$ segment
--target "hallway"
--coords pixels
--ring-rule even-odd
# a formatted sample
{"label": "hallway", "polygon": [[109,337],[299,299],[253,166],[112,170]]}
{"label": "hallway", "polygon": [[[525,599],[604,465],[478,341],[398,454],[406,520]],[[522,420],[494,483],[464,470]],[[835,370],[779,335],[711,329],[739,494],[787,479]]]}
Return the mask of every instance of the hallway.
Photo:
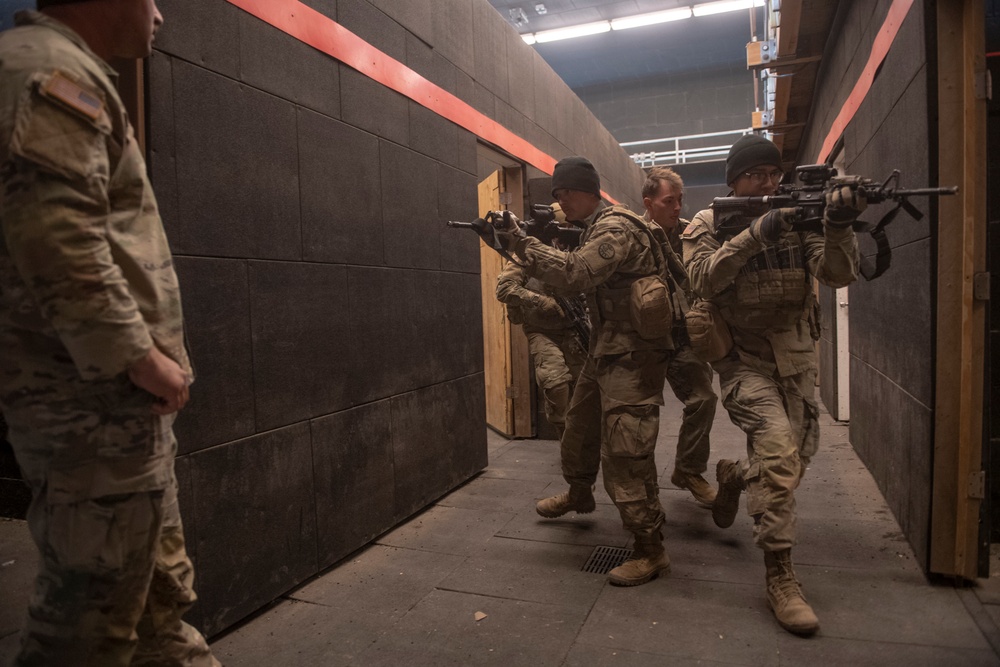
{"label": "hallway", "polygon": [[[709,512],[669,484],[680,407],[669,396],[657,449],[662,501],[667,514],[666,547],[672,561],[672,574],[631,590],[610,586],[603,575],[581,572],[596,546],[630,547],[615,509],[599,484],[596,513],[547,521],[534,514],[535,500],[562,490],[557,443],[550,441],[511,441],[490,433],[490,465],[482,474],[336,567],[294,591],[266,611],[212,643],[217,655],[228,665],[442,665],[571,666],[728,664],[733,665],[1000,665],[1000,577],[966,590],[927,583],[870,475],[846,441],[848,428],[822,413],[822,448],[809,470],[799,496],[801,544],[795,550],[798,576],[823,625],[817,637],[800,640],[777,627],[763,597],[763,560],[750,539],[750,519],[742,511],[732,529],[716,529]],[[720,407],[713,432],[712,481],[715,459],[741,455],[744,440]]]}

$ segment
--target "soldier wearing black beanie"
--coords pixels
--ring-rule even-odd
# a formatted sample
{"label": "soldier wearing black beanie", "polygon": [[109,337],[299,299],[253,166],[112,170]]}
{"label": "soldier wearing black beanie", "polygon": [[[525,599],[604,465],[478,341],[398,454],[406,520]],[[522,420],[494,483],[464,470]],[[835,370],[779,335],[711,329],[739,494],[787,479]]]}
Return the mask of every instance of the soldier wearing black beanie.
{"label": "soldier wearing black beanie", "polygon": [[[704,300],[698,306],[704,327],[687,327],[694,349],[702,348],[718,375],[723,403],[733,422],[747,434],[747,457],[739,460],[720,459],[715,469],[719,487],[712,508],[713,521],[722,529],[732,525],[740,509],[740,495],[747,493],[746,510],[752,519],[754,544],[762,550],[765,569],[765,597],[779,625],[790,633],[806,636],[819,631],[819,620],[804,596],[793,566],[792,548],[797,542],[796,503],[800,481],[817,450],[819,426],[815,382],[817,367],[815,340],[819,338],[818,308],[812,281],[839,289],[856,280],[860,253],[853,229],[839,221],[854,220],[866,205],[864,198],[846,187],[824,193],[826,207],[822,230],[793,230],[796,209],[771,209],[758,218],[741,211],[730,213],[709,208],[698,212],[681,235],[685,265],[693,291]],[[746,135],[733,144],[726,161],[726,180],[735,197],[766,198],[777,193],[783,172],[780,151],[771,141],[756,135]],[[737,222],[741,229],[719,229],[728,219]]]}
{"label": "soldier wearing black beanie", "polygon": [[750,134],[742,137],[734,143],[729,152],[726,163],[726,184],[731,186],[740,175],[748,170],[758,166],[769,165],[781,168],[782,164],[780,151],[774,143],[763,137],[754,134]]}
{"label": "soldier wearing black beanie", "polygon": [[552,197],[556,198],[555,192],[560,189],[567,189],[585,192],[601,197],[600,178],[597,171],[590,161],[582,157],[567,157],[559,161],[554,168],[552,179]]}

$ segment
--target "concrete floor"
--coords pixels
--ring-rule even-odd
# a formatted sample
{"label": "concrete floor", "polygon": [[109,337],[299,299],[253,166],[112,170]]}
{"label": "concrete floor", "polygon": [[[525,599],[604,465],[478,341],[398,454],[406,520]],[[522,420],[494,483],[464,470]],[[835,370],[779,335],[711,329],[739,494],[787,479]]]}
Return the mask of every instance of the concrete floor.
{"label": "concrete floor", "polygon": [[[563,490],[556,441],[512,441],[490,433],[490,465],[482,474],[331,570],[283,597],[268,609],[212,641],[215,653],[227,666],[327,665],[490,665],[521,666],[774,665],[1000,665],[1000,575],[965,589],[928,583],[872,479],[847,442],[847,427],[822,414],[822,444],[799,493],[800,543],[794,553],[800,580],[823,625],[816,638],[798,639],[777,627],[763,597],[763,557],[751,542],[749,517],[741,513],[731,529],[716,529],[708,512],[669,483],[680,407],[671,397],[666,408],[657,452],[672,574],[640,587],[624,589],[608,585],[605,576],[581,571],[596,546],[631,547],[613,504],[599,487],[596,513],[545,521],[534,513],[535,500]],[[0,521],[0,664],[7,664],[14,653],[34,560],[23,522]],[[720,409],[713,433],[712,472],[717,458],[736,458],[744,452],[744,438]]]}

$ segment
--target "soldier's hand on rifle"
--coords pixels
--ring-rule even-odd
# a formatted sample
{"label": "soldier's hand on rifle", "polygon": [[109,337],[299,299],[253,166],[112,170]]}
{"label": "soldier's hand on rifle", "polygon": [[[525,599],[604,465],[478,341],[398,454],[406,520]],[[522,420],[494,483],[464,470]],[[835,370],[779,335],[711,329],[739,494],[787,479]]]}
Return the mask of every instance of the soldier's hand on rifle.
{"label": "soldier's hand on rifle", "polygon": [[784,233],[792,229],[792,223],[797,215],[796,209],[792,208],[773,209],[750,224],[750,235],[765,245],[773,245],[777,243]]}
{"label": "soldier's hand on rifle", "polygon": [[507,251],[513,251],[518,241],[525,237],[525,232],[515,215],[506,211],[501,215],[495,215],[491,221],[495,228],[497,237]]}
{"label": "soldier's hand on rifle", "polygon": [[555,299],[546,295],[538,295],[538,300],[536,305],[543,316],[554,318],[562,318],[565,314]]}
{"label": "soldier's hand on rifle", "polygon": [[833,188],[825,193],[825,207],[823,220],[825,225],[838,229],[849,227],[867,207],[867,200],[860,188],[853,188],[849,186],[841,186]]}

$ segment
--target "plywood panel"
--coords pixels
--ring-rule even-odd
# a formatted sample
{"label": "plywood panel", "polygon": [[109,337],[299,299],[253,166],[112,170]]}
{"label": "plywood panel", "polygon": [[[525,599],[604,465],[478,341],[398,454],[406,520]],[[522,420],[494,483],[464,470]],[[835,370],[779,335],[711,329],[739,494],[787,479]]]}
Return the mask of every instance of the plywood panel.
{"label": "plywood panel", "polygon": [[[483,318],[484,358],[486,396],[486,420],[488,425],[504,434],[513,435],[513,403],[508,396],[507,390],[511,380],[511,358],[507,319],[505,308],[496,298],[497,277],[502,269],[503,261],[499,255],[481,241],[480,246]],[[500,209],[501,172],[496,171],[478,185],[479,214],[483,215],[489,211]]]}
{"label": "plywood panel", "polygon": [[[509,328],[513,422],[513,435],[520,437],[530,437],[534,435],[533,418],[535,411],[532,398],[531,359],[526,336],[521,326],[507,324]],[[524,205],[524,189],[523,168],[504,168],[503,190],[506,196],[504,198],[508,203],[506,207],[521,219],[525,219]]]}

